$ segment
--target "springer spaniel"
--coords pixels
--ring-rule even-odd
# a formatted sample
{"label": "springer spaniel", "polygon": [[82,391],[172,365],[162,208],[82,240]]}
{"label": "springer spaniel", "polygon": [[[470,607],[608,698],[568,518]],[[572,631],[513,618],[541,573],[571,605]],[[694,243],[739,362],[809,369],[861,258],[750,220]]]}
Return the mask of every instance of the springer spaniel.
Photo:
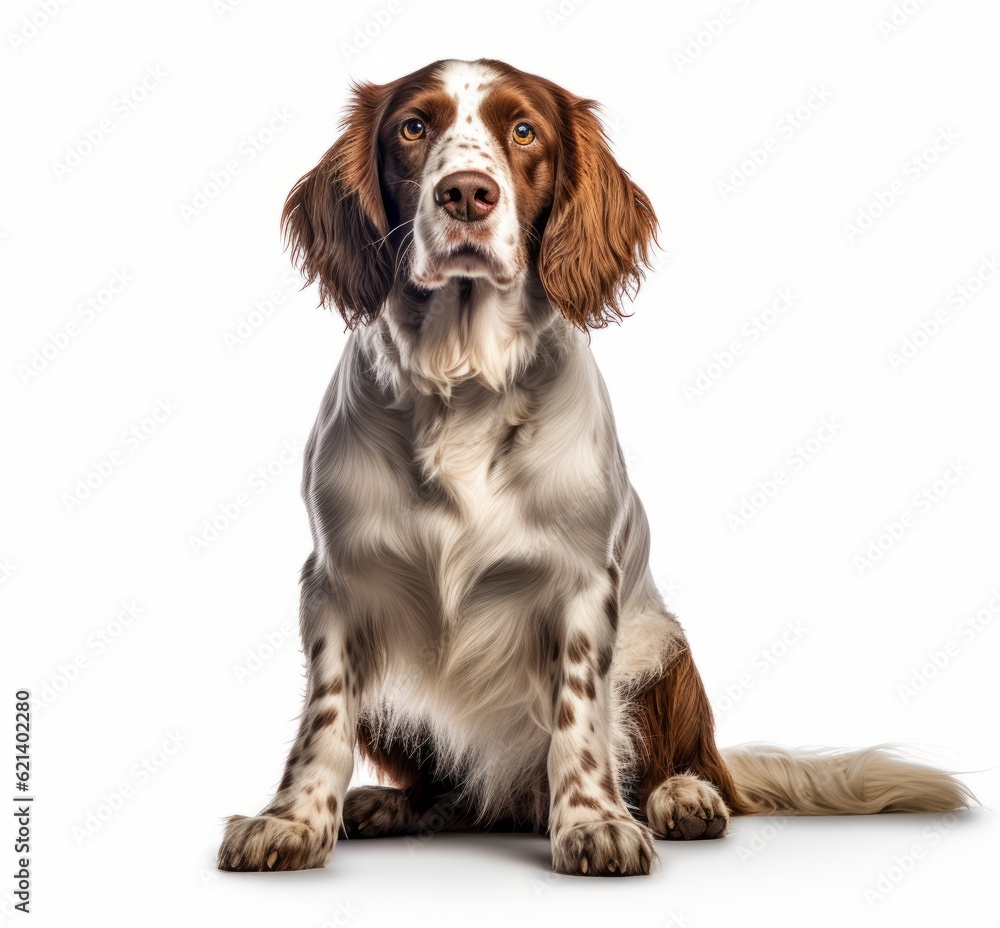
{"label": "springer spaniel", "polygon": [[[725,834],[730,814],[820,814],[950,810],[969,804],[969,790],[949,776],[879,748],[852,752],[792,751],[759,744],[721,752],[715,744],[711,708],[681,627],[661,599],[648,567],[649,531],[642,505],[628,479],[609,399],[586,333],[622,316],[622,299],[635,293],[655,244],[656,220],[649,200],[615,161],[591,102],[499,61],[440,61],[386,85],[357,85],[341,137],[289,194],[282,220],[294,257],[326,305],[338,308],[352,331],[306,448],[303,488],[315,545],[302,570],[301,632],[308,661],[308,687],[301,724],[276,795],[257,817],[230,817],[217,862],[225,870],[283,870],[320,867],[331,857],[338,837],[398,835],[445,827],[548,830],[555,870],[586,875],[646,874],[656,859],[652,838],[713,838]],[[387,785],[348,789],[357,748]]]}

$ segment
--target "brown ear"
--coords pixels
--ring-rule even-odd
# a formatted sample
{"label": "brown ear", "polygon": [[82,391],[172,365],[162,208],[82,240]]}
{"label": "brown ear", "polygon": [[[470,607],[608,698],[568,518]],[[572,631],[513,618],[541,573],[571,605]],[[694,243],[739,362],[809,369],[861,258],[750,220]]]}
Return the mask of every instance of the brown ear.
{"label": "brown ear", "polygon": [[562,103],[563,137],[553,204],[543,235],[539,259],[539,275],[549,299],[571,322],[582,328],[598,328],[623,315],[621,300],[635,296],[649,262],[651,249],[656,243],[657,221],[648,197],[615,161],[602,126],[594,113],[595,102],[569,96]]}
{"label": "brown ear", "polygon": [[384,237],[389,231],[378,175],[378,130],[387,95],[384,88],[369,83],[355,86],[353,102],[342,124],[343,136],[324,155],[319,164],[298,181],[285,202],[281,222],[286,244],[291,246],[291,257],[310,283],[318,280],[321,305],[337,308],[350,328],[374,317],[387,297],[393,282],[393,255]]}

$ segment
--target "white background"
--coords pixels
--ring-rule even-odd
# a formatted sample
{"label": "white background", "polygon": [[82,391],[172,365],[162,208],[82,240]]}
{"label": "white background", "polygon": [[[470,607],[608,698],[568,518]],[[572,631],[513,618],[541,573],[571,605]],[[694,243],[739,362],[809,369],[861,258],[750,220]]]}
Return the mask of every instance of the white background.
{"label": "white background", "polygon": [[[996,686],[1000,573],[996,346],[1000,282],[969,280],[1000,255],[997,6],[984,0],[908,3],[887,35],[893,2],[698,1],[650,12],[639,0],[589,0],[578,7],[510,0],[492,7],[437,0],[398,0],[365,48],[349,48],[383,4],[264,3],[70,3],[51,16],[19,0],[3,8],[0,246],[4,330],[0,348],[5,423],[0,538],[4,717],[13,729],[14,688],[33,690],[33,925],[350,925],[640,922],[655,925],[995,925],[997,773],[967,776],[985,806],[959,821],[920,816],[778,821],[738,819],[725,841],[658,845],[663,867],[649,879],[602,881],[551,877],[544,838],[437,835],[425,841],[342,842],[326,871],[281,875],[218,875],[212,868],[223,815],[260,809],[278,781],[304,686],[296,628],[297,570],[311,548],[298,488],[301,448],[345,339],[341,324],[288,274],[276,223],[286,192],[334,140],[349,78],[388,81],[440,57],[498,57],[603,102],[619,159],[651,197],[662,221],[665,256],[624,323],[592,341],[615,402],[621,438],[653,528],[653,571],[687,630],[718,715],[719,742],[855,745],[897,741],[921,746],[953,769],[978,770],[999,763]],[[888,356],[940,309],[948,321],[897,371]],[[780,468],[789,479],[737,530],[728,517]],[[191,541],[242,493],[250,503],[199,553]],[[796,299],[757,339],[746,333],[783,287]],[[831,417],[838,430],[799,468],[787,458]],[[856,559],[909,512],[910,525],[870,567]],[[684,394],[701,372],[720,375],[693,401]],[[726,371],[708,366],[737,341],[743,350]],[[763,162],[724,191],[752,149]],[[6,875],[0,924],[30,923],[10,910]],[[109,303],[101,291],[119,271],[129,282]],[[4,813],[3,874],[15,867]],[[960,285],[979,292],[960,308],[948,300]],[[83,503],[72,498],[89,473],[97,487]],[[104,480],[91,472],[116,452],[118,463]],[[89,322],[81,303],[107,302]]]}

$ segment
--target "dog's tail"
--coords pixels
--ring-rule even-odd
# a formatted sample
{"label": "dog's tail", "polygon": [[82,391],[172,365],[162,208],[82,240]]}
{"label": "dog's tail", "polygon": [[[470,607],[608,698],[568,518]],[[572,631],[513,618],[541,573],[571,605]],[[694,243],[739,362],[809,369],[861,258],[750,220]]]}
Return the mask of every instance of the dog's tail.
{"label": "dog's tail", "polygon": [[790,749],[768,744],[747,744],[721,750],[734,785],[733,805],[743,814],[824,815],[894,812],[937,813],[969,807],[976,800],[969,788],[948,773],[914,761],[892,746],[879,746],[856,750],[821,748]]}

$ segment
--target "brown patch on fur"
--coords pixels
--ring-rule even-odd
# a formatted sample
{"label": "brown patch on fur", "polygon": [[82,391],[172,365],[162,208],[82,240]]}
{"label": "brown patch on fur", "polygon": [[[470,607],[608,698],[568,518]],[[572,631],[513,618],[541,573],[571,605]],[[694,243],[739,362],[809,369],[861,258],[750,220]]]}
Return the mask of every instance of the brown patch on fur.
{"label": "brown patch on fur", "polygon": [[339,715],[338,709],[334,707],[317,714],[314,718],[311,725],[311,733],[314,734],[332,724],[338,719]]}
{"label": "brown patch on fur", "polygon": [[273,803],[265,810],[265,814],[280,818],[288,817],[293,805],[289,800]]}
{"label": "brown patch on fur", "polygon": [[569,728],[575,722],[575,713],[572,705],[568,700],[563,700],[560,705],[557,717],[557,727],[561,729]]}
{"label": "brown patch on fur", "polygon": [[594,810],[600,810],[602,807],[600,802],[594,798],[585,794],[581,790],[576,790],[569,796],[568,801],[569,805],[576,807],[588,808]]}
{"label": "brown patch on fur", "polygon": [[577,663],[583,661],[586,657],[590,650],[591,645],[588,636],[580,631],[576,631],[571,636],[567,644],[567,656],[569,660]]}
{"label": "brown patch on fur", "polygon": [[577,771],[573,771],[565,777],[560,785],[560,790],[565,791],[582,784],[582,778]]}
{"label": "brown patch on fur", "polygon": [[699,674],[689,651],[685,649],[675,660],[665,675],[638,698],[639,749],[642,765],[642,778],[640,788],[640,807],[644,807],[650,792],[671,776],[683,773],[693,773],[712,783],[719,791],[731,812],[738,814],[746,812],[737,800],[733,780],[715,743],[713,713]]}
{"label": "brown patch on fur", "polygon": [[610,594],[605,601],[605,614],[608,622],[613,631],[617,631],[619,619],[619,608],[616,594]]}
{"label": "brown patch on fur", "polygon": [[612,646],[605,644],[601,648],[598,655],[597,666],[597,672],[599,676],[604,677],[607,673],[611,664],[613,653]]}
{"label": "brown patch on fur", "polygon": [[582,698],[585,696],[591,700],[595,698],[596,692],[593,677],[591,672],[586,680],[579,677],[572,677],[568,678],[567,683],[570,689],[578,696]]}
{"label": "brown patch on fur", "polygon": [[326,645],[326,639],[322,637],[315,641],[312,647],[310,657],[312,663],[315,663],[319,659]]}
{"label": "brown patch on fur", "polygon": [[581,767],[586,772],[593,772],[597,767],[597,763],[591,751],[586,748],[581,755]]}
{"label": "brown patch on fur", "polygon": [[332,794],[330,794],[327,799],[327,806],[330,814],[335,816],[337,811],[338,806],[336,797]]}

